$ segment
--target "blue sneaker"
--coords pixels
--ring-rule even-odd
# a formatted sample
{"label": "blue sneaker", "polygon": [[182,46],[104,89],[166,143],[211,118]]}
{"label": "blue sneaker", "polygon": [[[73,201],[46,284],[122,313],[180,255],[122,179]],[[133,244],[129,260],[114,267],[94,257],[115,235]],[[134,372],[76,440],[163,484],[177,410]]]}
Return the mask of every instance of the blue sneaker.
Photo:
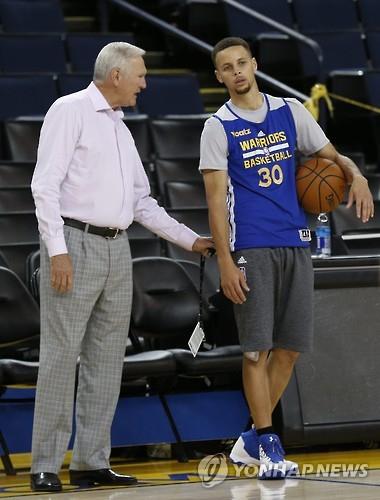
{"label": "blue sneaker", "polygon": [[286,465],[280,441],[276,434],[264,434],[259,437],[259,443],[260,465],[258,479],[285,479],[286,475]]}
{"label": "blue sneaker", "polygon": [[253,465],[260,465],[259,445],[259,441],[258,436],[254,428],[249,431],[242,433],[236,442],[232,449],[230,453],[230,458],[233,462],[238,464]]}
{"label": "blue sneaker", "polygon": [[[253,465],[260,466],[259,437],[256,431],[253,427],[248,431],[241,434],[230,452],[230,459],[235,463],[242,465],[242,464],[251,466]],[[298,473],[298,464],[294,462],[284,459],[286,470],[286,476],[294,475]],[[284,451],[278,438],[278,446],[282,455],[284,455]]]}

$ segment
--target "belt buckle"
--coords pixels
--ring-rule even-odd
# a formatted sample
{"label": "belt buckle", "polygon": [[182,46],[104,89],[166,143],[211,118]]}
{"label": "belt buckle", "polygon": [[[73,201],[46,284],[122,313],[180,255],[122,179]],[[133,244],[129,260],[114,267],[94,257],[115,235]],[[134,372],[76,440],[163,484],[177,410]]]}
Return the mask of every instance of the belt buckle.
{"label": "belt buckle", "polygon": [[115,236],[107,236],[106,239],[116,239],[119,234],[120,234],[121,230],[118,228],[114,228],[110,227],[107,229],[116,231],[114,235]]}

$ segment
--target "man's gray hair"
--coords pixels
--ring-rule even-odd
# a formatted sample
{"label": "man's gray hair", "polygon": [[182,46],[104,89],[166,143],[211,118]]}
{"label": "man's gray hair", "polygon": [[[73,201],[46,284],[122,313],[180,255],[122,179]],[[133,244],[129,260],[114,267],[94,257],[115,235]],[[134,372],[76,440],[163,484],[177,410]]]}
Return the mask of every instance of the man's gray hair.
{"label": "man's gray hair", "polygon": [[132,58],[141,57],[145,54],[145,50],[126,42],[111,42],[102,48],[97,57],[95,62],[93,78],[94,82],[102,82],[106,80],[110,72],[114,68],[119,68],[127,72],[128,70],[128,60]]}

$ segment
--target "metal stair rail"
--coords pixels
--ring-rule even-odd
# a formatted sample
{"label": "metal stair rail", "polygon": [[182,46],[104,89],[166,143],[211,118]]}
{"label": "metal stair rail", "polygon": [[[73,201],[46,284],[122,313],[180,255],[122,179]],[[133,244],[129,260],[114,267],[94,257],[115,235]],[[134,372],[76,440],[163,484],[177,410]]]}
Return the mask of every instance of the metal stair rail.
{"label": "metal stair rail", "polygon": [[[176,27],[147,12],[126,0],[98,0],[99,9],[101,20],[101,28],[106,32],[108,24],[108,5],[111,4],[117,5],[127,11],[132,15],[141,19],[183,40],[203,52],[210,54],[213,48],[211,45]],[[318,61],[321,63],[323,59],[322,52],[318,44],[312,40],[294,31],[284,27],[280,24],[266,17],[231,0],[218,0],[235,4],[237,8],[242,9],[249,14],[277,28],[281,28],[281,31],[295,37],[301,41],[313,47],[318,54]],[[265,82],[272,87],[299,99],[303,102],[307,100],[309,96],[285,84],[261,71],[257,71],[256,76],[261,80]]]}

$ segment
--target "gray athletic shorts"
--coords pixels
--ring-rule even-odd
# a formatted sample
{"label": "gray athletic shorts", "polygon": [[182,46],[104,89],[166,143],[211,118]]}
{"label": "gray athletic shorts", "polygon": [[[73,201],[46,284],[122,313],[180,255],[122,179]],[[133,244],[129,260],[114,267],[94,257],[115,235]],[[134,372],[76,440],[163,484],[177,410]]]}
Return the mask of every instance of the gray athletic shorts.
{"label": "gray athletic shorts", "polygon": [[313,289],[314,279],[310,248],[257,248],[240,250],[233,253],[235,263],[245,275],[250,290],[246,295],[247,299],[245,303],[234,305],[234,311],[239,334],[240,344],[243,352],[265,351],[275,348],[279,348],[301,352],[306,352],[312,350],[313,336]]}

